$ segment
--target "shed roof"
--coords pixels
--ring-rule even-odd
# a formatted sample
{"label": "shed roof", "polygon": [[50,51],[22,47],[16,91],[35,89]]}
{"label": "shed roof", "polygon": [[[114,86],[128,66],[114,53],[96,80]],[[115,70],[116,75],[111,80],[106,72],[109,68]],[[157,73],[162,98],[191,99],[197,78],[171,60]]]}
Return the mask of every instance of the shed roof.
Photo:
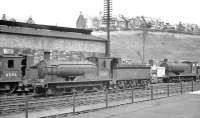
{"label": "shed roof", "polygon": [[98,37],[91,35],[92,30],[88,30],[82,29],[72,28],[62,27],[54,26],[44,25],[32,24],[17,22],[8,21],[0,20],[0,33],[18,34],[23,35],[37,36],[48,37],[62,38],[71,39],[83,40],[98,41],[106,41],[106,39]]}

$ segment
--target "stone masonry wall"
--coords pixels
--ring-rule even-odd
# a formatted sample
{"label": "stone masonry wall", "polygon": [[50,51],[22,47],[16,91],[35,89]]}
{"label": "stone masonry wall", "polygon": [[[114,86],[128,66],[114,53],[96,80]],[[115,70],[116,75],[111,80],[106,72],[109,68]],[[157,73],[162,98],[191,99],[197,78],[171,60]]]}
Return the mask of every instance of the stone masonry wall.
{"label": "stone masonry wall", "polygon": [[51,52],[51,59],[61,60],[65,60],[70,61],[74,60],[78,61],[85,60],[86,57],[93,56],[104,56],[105,54],[105,42],[101,41],[95,41],[81,40],[65,39],[46,37],[41,37],[20,35],[12,34],[0,34],[0,53],[3,53],[3,49],[13,49],[16,54],[30,54],[34,55],[34,63],[36,63],[44,58],[44,52],[47,51]]}

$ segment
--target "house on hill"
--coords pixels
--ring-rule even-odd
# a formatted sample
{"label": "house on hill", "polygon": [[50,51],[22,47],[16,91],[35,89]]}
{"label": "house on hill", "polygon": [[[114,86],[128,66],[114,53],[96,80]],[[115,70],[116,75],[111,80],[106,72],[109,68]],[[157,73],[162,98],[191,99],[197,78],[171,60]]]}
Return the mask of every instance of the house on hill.
{"label": "house on hill", "polygon": [[1,20],[8,21],[17,22],[21,22],[31,24],[35,24],[35,22],[32,17],[31,15],[28,19],[18,18],[10,17],[5,14],[4,13],[1,19]]}

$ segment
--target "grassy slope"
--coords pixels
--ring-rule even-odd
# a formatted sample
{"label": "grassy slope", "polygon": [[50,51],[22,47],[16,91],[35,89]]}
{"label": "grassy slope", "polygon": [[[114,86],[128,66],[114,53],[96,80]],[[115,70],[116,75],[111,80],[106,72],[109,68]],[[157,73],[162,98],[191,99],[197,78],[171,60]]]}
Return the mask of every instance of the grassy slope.
{"label": "grassy slope", "polygon": [[[146,35],[145,50],[145,60],[147,61],[150,59],[162,59],[166,58],[170,60],[183,60],[200,61],[200,35],[193,35],[177,34],[162,32],[150,32]],[[140,58],[137,52],[139,51],[141,55],[142,53],[142,32],[140,31],[118,31],[114,32],[111,32],[111,52],[113,56],[116,56],[123,57],[135,60],[135,61],[140,62]],[[93,34],[100,37],[106,38],[106,33],[104,32],[94,32]]]}

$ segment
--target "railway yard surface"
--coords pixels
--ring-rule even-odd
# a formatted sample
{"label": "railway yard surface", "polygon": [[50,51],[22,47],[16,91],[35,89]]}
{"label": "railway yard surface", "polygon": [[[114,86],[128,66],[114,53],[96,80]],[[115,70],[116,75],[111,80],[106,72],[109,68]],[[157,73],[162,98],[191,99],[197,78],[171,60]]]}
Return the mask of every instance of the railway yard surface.
{"label": "railway yard surface", "polygon": [[193,92],[196,94],[192,94],[188,93],[181,96],[176,96],[160,99],[155,100],[151,101],[142,102],[134,104],[130,104],[118,107],[92,112],[87,113],[73,116],[70,116],[70,118],[199,118],[200,116],[200,111],[199,113],[200,107],[200,91],[198,92]]}
{"label": "railway yard surface", "polygon": [[[135,90],[133,96],[135,101],[132,101],[132,97],[131,90],[121,91],[116,92],[112,93],[112,92],[108,93],[108,108],[106,108],[105,93],[90,93],[83,95],[76,96],[76,107],[75,109],[76,113],[72,113],[73,109],[73,105],[72,101],[73,97],[60,96],[56,98],[54,97],[45,98],[41,98],[36,100],[32,98],[29,99],[29,109],[28,118],[133,118],[131,117],[138,118],[200,118],[200,111],[199,113],[200,106],[200,86],[199,82],[195,82],[192,90],[191,86],[191,82],[187,83],[183,83],[182,89],[179,82],[179,84],[170,84],[169,89],[167,88],[165,84],[158,85],[154,85],[153,94],[155,96],[151,96],[152,92],[151,89],[145,90]],[[16,103],[12,101],[14,103],[0,103],[2,108],[4,105],[4,109],[1,108],[1,113],[5,112],[0,115],[0,118],[25,118],[25,112],[23,108],[25,107],[22,101]],[[167,97],[168,93],[168,89],[170,97]],[[131,101],[134,102],[131,105]],[[90,110],[94,108],[96,110]],[[18,100],[21,101],[20,97]],[[14,110],[15,106],[17,108]],[[190,91],[194,90],[194,92]]]}

